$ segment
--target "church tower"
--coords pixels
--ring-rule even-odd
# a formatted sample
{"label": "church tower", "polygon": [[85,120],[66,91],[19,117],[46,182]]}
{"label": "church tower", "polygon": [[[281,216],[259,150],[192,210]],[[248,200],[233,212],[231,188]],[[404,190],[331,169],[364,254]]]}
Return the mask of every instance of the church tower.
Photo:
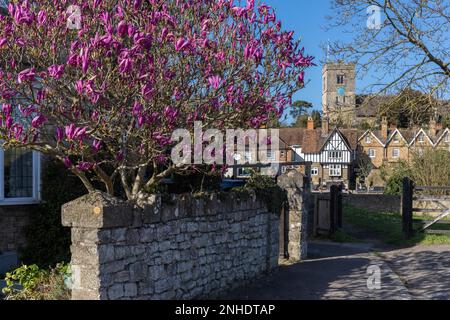
{"label": "church tower", "polygon": [[355,64],[353,63],[346,64],[342,62],[329,62],[324,65],[322,72],[322,102],[323,114],[329,118],[331,124],[336,125],[350,126],[355,125],[356,119],[355,68]]}

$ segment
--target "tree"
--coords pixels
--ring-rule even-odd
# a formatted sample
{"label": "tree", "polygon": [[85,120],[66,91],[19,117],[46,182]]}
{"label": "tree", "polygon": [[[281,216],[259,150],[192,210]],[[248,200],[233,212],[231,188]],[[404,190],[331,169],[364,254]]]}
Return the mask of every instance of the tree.
{"label": "tree", "polygon": [[417,185],[430,186],[450,186],[450,152],[447,150],[426,148],[423,153],[413,152],[411,162],[401,162],[392,168],[388,167],[382,168],[382,176],[387,185],[385,191],[388,194],[401,194],[402,188],[402,181],[404,177],[410,177]]}
{"label": "tree", "polygon": [[290,114],[292,118],[296,119],[300,116],[308,113],[308,109],[312,107],[313,106],[311,102],[309,102],[302,100],[298,100],[294,102],[290,108]]}
{"label": "tree", "polygon": [[369,191],[369,187],[371,186],[371,182],[369,178],[370,174],[373,172],[374,166],[369,155],[362,151],[363,150],[358,150],[358,155],[356,159],[356,166],[357,180],[360,185],[364,185],[365,186],[367,191]]}
{"label": "tree", "polygon": [[450,63],[448,51],[450,44],[448,33],[450,26],[450,2],[440,0],[333,0],[333,6],[335,13],[330,19],[330,27],[352,35],[349,41],[336,41],[330,45],[330,54],[343,59],[357,62],[359,66],[358,74],[363,77],[369,74],[375,76],[377,81],[374,85],[381,92],[395,89],[400,91],[409,87],[428,93],[437,97],[448,94],[450,73]]}
{"label": "tree", "polygon": [[316,129],[317,128],[321,127],[321,114],[318,110],[313,110],[310,114],[306,114],[298,116],[292,126],[295,127],[302,128],[306,128],[309,117],[311,116],[314,121],[314,125]]}
{"label": "tree", "polygon": [[[312,65],[313,58],[306,55],[292,32],[283,31],[273,9],[265,5],[255,5],[253,0],[248,0],[244,6],[235,5],[234,1],[222,0],[211,1],[163,0],[144,1],[136,0],[53,1],[49,0],[31,1],[15,0],[8,7],[9,15],[0,17],[0,93],[2,108],[0,131],[4,148],[28,148],[50,155],[64,162],[67,167],[80,178],[89,192],[95,191],[98,180],[108,193],[115,196],[118,183],[129,201],[134,201],[170,174],[190,170],[190,166],[174,165],[167,156],[175,142],[170,140],[173,130],[179,128],[193,130],[195,121],[202,121],[203,128],[258,128],[274,115],[280,115],[291,102],[293,94],[303,87],[305,70]],[[72,28],[76,18],[81,19],[81,29]],[[76,10],[68,10],[69,5],[77,5]],[[81,17],[70,15],[78,10]]]}

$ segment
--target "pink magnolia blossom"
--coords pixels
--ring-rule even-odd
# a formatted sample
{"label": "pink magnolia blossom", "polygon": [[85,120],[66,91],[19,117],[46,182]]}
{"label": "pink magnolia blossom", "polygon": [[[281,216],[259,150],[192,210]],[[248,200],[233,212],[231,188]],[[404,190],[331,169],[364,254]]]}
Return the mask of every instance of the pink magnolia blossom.
{"label": "pink magnolia blossom", "polygon": [[22,71],[18,74],[18,82],[21,83],[27,81],[31,81],[35,80],[36,71],[35,68],[29,68]]}
{"label": "pink magnolia blossom", "polygon": [[176,51],[183,51],[188,48],[190,44],[189,40],[183,39],[185,38],[181,38],[176,41],[175,46]]}
{"label": "pink magnolia blossom", "polygon": [[41,114],[35,117],[34,117],[31,123],[31,124],[33,128],[37,128],[41,126],[41,125],[47,121],[47,118],[43,115]]}
{"label": "pink magnolia blossom", "polygon": [[[241,128],[258,127],[267,123],[270,118],[280,116],[292,100],[292,96],[305,85],[305,71],[314,64],[313,57],[307,55],[293,33],[283,29],[274,9],[263,4],[256,6],[254,0],[238,1],[226,0],[204,1],[127,0],[114,2],[98,0],[79,2],[83,17],[82,29],[76,30],[67,28],[67,6],[53,0],[40,0],[38,7],[26,0],[15,0],[8,5],[9,15],[0,16],[0,63],[5,67],[0,72],[0,104],[19,97],[24,105],[2,106],[0,133],[6,143],[19,141],[36,150],[43,144],[74,172],[104,167],[107,171],[121,166],[131,185],[135,183],[136,168],[147,162],[149,173],[155,170],[164,175],[164,170],[172,165],[167,156],[172,145],[171,134],[177,128],[193,129],[193,121],[202,121],[211,128]],[[141,186],[132,192],[144,192],[144,187],[150,178],[146,176]],[[121,179],[105,182],[105,191],[109,182],[113,184],[124,183]],[[87,179],[101,181],[95,171]],[[128,200],[135,201],[138,195],[127,193]],[[49,136],[47,122],[56,130]],[[5,50],[13,43],[17,50]]]}
{"label": "pink magnolia blossom", "polygon": [[56,79],[60,79],[63,73],[64,73],[65,67],[64,65],[53,65],[48,68],[48,72],[49,76]]}
{"label": "pink magnolia blossom", "polygon": [[210,86],[217,90],[220,86],[222,82],[222,78],[219,76],[213,76],[209,78],[208,77],[208,81],[210,85]]}

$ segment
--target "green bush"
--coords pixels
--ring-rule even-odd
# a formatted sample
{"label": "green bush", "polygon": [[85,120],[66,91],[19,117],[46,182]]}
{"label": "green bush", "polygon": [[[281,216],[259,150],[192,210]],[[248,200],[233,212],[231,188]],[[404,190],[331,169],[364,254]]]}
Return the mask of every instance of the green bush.
{"label": "green bush", "polygon": [[265,202],[269,210],[274,213],[277,214],[281,213],[283,206],[287,201],[287,196],[285,191],[280,188],[277,184],[275,179],[271,177],[258,174],[254,173],[247,182],[243,189],[255,192],[257,196]]}
{"label": "green bush", "polygon": [[386,186],[383,192],[388,195],[401,195],[402,193],[403,186],[402,186],[404,177],[408,177],[411,178],[412,175],[411,170],[408,164],[404,162],[400,162],[400,163],[389,169],[385,168],[382,168],[382,177],[386,182]]}
{"label": "green bush", "polygon": [[85,194],[86,190],[77,177],[69,172],[63,165],[54,160],[45,160],[42,172],[42,195],[43,203],[37,206],[30,218],[30,223],[25,232],[28,245],[21,252],[21,260],[26,264],[35,264],[42,268],[47,268],[53,266],[62,261],[69,262],[70,258],[70,229],[66,228],[61,225],[61,206],[65,203],[73,200]]}
{"label": "green bush", "polygon": [[386,182],[385,194],[401,195],[402,191],[402,184],[403,178],[408,177],[414,181],[416,185],[429,186],[450,186],[450,153],[446,150],[425,149],[422,154],[416,153],[413,154],[410,163],[401,162],[391,167],[383,167],[381,171],[382,173],[382,177]]}
{"label": "green bush", "polygon": [[61,263],[56,265],[56,267],[49,270],[40,269],[37,265],[23,265],[10,273],[7,273],[5,278],[7,286],[2,290],[5,295],[7,300],[66,300],[70,299],[70,290],[66,284],[70,276],[68,264]]}

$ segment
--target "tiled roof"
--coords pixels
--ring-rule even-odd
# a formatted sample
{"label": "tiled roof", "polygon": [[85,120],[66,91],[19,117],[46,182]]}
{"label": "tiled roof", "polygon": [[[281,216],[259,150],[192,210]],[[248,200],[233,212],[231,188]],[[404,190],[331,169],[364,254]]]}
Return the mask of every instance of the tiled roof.
{"label": "tiled roof", "polygon": [[[284,128],[280,130],[280,138],[286,145],[291,146],[298,145],[302,147],[302,152],[307,153],[319,153],[329,137],[335,131],[331,130],[328,134],[323,134],[322,129],[318,129],[310,130],[303,128]],[[337,129],[341,133],[349,146],[352,150],[356,150],[357,146],[358,138],[362,133],[354,129]]]}

